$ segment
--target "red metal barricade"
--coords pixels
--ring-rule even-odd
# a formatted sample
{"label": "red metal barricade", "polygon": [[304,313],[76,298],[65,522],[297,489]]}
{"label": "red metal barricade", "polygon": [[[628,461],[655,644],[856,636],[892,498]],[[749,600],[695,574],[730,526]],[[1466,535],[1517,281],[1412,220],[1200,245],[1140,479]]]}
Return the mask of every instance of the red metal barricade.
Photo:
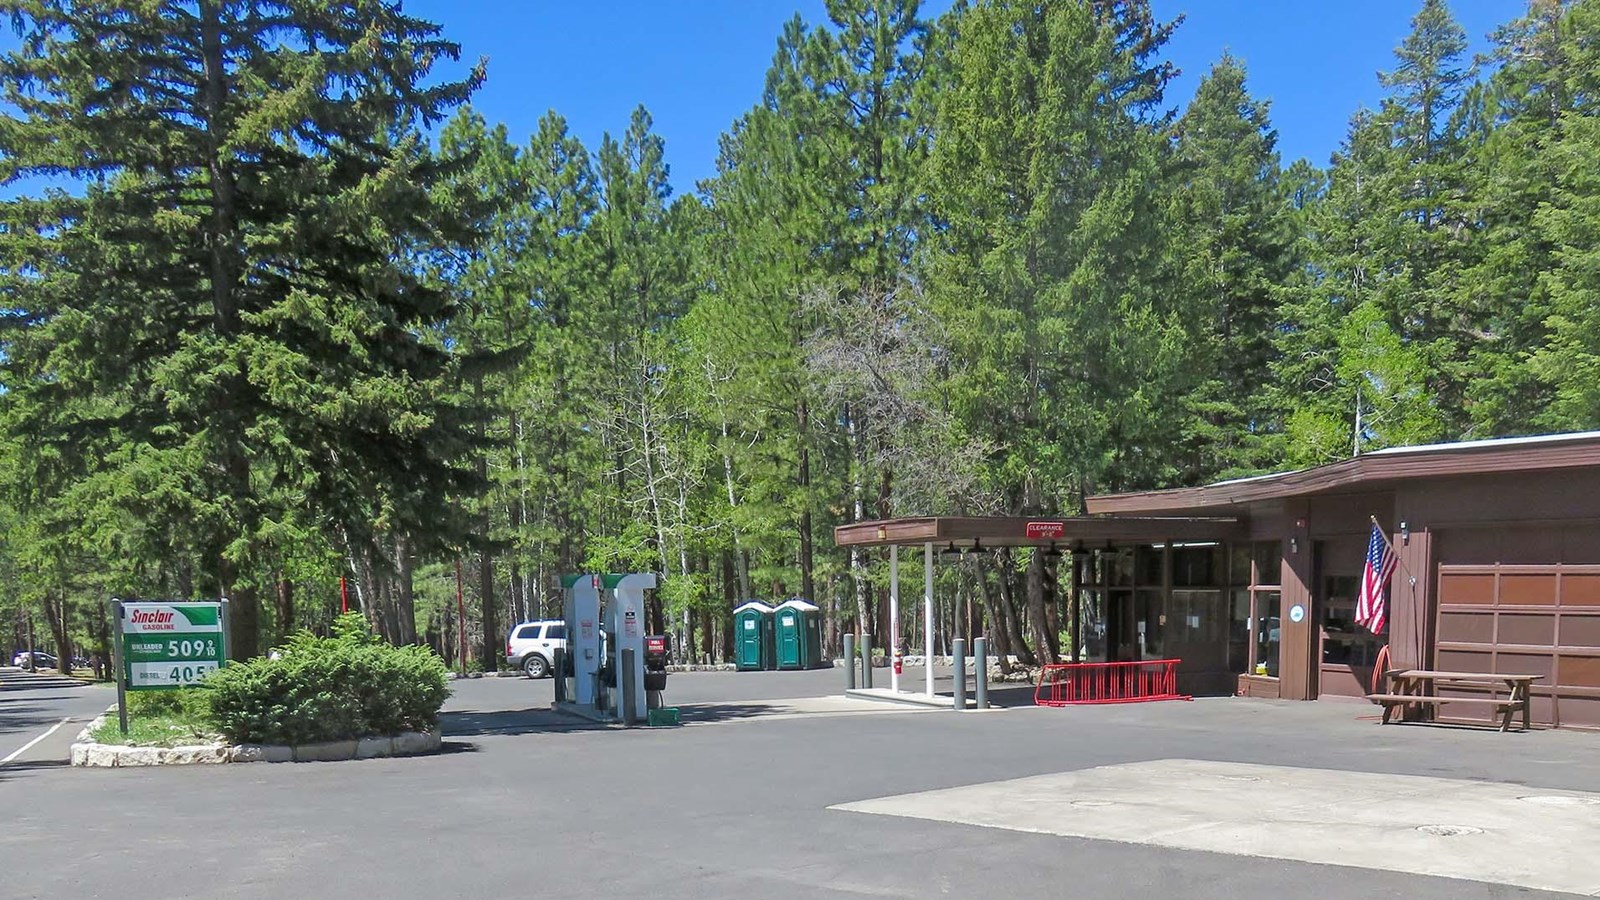
{"label": "red metal barricade", "polygon": [[1176,669],[1180,659],[1163,659],[1132,662],[1105,662],[1050,664],[1042,667],[1035,695],[1035,705],[1054,707],[1083,704],[1100,704],[1170,700],[1192,700],[1191,696],[1178,694]]}

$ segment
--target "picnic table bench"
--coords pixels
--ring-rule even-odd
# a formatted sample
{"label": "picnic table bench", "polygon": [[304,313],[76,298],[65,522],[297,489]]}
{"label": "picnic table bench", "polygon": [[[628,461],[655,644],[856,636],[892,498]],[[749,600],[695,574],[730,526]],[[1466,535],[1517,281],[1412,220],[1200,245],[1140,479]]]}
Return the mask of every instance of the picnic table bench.
{"label": "picnic table bench", "polygon": [[[1369,695],[1369,699],[1383,706],[1382,724],[1387,724],[1394,710],[1410,705],[1437,705],[1445,703],[1488,705],[1502,715],[1500,732],[1509,731],[1513,714],[1520,710],[1522,730],[1530,729],[1530,699],[1532,682],[1545,676],[1520,674],[1456,672],[1410,669],[1386,671],[1387,693]],[[1480,697],[1440,696],[1424,692],[1429,687],[1490,687],[1498,690],[1502,685],[1507,689],[1507,697]]]}

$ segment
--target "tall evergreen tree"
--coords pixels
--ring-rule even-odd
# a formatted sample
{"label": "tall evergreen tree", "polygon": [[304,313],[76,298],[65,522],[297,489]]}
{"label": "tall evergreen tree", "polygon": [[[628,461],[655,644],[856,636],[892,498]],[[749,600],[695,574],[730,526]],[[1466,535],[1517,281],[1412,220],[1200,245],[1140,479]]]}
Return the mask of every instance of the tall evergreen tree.
{"label": "tall evergreen tree", "polygon": [[1480,211],[1482,254],[1463,275],[1463,285],[1483,311],[1471,367],[1476,379],[1468,389],[1468,409],[1475,432],[1496,435],[1571,428],[1585,417],[1569,418],[1554,401],[1556,385],[1569,370],[1565,364],[1549,365],[1554,278],[1560,241],[1547,229],[1561,182],[1572,174],[1562,150],[1570,122],[1583,120],[1584,94],[1572,92],[1581,82],[1584,59],[1582,32],[1588,3],[1567,4],[1558,0],[1531,0],[1525,14],[1494,31],[1491,60],[1496,66],[1484,89],[1488,134],[1473,170],[1474,198]]}
{"label": "tall evergreen tree", "polygon": [[1287,316],[1282,375],[1290,392],[1289,458],[1296,463],[1321,463],[1344,456],[1358,448],[1436,440],[1464,427],[1464,399],[1471,377],[1467,367],[1479,319],[1461,286],[1462,272],[1477,251],[1474,217],[1468,194],[1472,128],[1466,97],[1473,73],[1464,63],[1465,36],[1442,0],[1424,0],[1410,34],[1396,51],[1397,67],[1379,79],[1390,92],[1376,112],[1361,112],[1352,121],[1348,138],[1329,170],[1326,190],[1310,220],[1318,238],[1313,267],[1317,283]]}
{"label": "tall evergreen tree", "polygon": [[1547,340],[1530,358],[1534,374],[1550,385],[1552,402],[1545,423],[1558,429],[1592,429],[1600,427],[1600,249],[1600,112],[1600,2],[1578,0],[1553,25],[1554,34],[1546,38],[1550,53],[1545,64],[1554,64],[1544,83],[1554,102],[1553,134],[1547,149],[1549,170],[1555,175],[1548,202],[1540,206],[1534,221],[1551,252],[1553,266],[1540,274],[1540,289],[1548,297]]}
{"label": "tall evergreen tree", "polygon": [[1205,77],[1175,130],[1176,219],[1184,237],[1177,250],[1186,255],[1178,275],[1182,290],[1191,293],[1204,318],[1194,364],[1207,376],[1184,398],[1189,417],[1186,453],[1190,458],[1180,480],[1194,482],[1264,470],[1278,462],[1284,413],[1270,381],[1275,352],[1273,336],[1281,307],[1298,275],[1297,242],[1288,198],[1281,182],[1275,134],[1268,120],[1266,103],[1252,99],[1245,89],[1245,68],[1227,53]]}
{"label": "tall evergreen tree", "polygon": [[[942,229],[926,259],[933,298],[951,336],[953,404],[968,430],[999,447],[990,469],[1009,514],[1036,515],[1076,509],[1084,492],[1155,482],[1171,476],[1172,416],[1186,357],[1185,319],[1165,292],[1163,131],[1168,123],[1161,96],[1172,69],[1155,57],[1171,32],[1142,2],[1036,4],[1000,1],[975,5],[960,16],[947,87],[940,98],[932,155],[931,192]],[[1035,555],[1027,583],[1038,648],[1049,657],[1057,636],[1046,626],[1042,566]]]}
{"label": "tall evergreen tree", "polygon": [[97,514],[166,522],[193,543],[198,589],[234,599],[233,652],[246,657],[257,651],[266,548],[288,527],[358,527],[386,511],[403,530],[439,532],[442,497],[471,483],[454,462],[463,447],[462,417],[438,401],[437,382],[451,367],[451,353],[423,336],[451,313],[449,297],[425,285],[414,262],[423,247],[464,239],[431,203],[428,188],[443,168],[417,134],[470,94],[482,70],[459,82],[430,82],[432,66],[459,53],[432,24],[404,14],[398,2],[359,0],[310,6],[285,0],[169,0],[153,3],[0,2],[20,37],[20,47],[0,58],[0,86],[12,111],[0,123],[0,149],[6,181],[37,175],[68,176],[78,188],[4,203],[4,277],[14,314],[6,317],[4,386],[14,396],[7,425],[27,446],[70,461],[55,484],[62,492],[92,481],[102,486]]}

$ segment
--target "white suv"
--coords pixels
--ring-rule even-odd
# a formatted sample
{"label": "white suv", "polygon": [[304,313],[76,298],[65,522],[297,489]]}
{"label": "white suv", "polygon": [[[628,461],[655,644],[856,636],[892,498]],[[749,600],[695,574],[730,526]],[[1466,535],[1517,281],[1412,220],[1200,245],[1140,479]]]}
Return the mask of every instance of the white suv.
{"label": "white suv", "polygon": [[551,673],[555,650],[560,649],[565,651],[567,644],[564,620],[539,620],[521,623],[513,628],[507,638],[506,653],[507,663],[513,667],[520,668],[531,678],[542,678]]}

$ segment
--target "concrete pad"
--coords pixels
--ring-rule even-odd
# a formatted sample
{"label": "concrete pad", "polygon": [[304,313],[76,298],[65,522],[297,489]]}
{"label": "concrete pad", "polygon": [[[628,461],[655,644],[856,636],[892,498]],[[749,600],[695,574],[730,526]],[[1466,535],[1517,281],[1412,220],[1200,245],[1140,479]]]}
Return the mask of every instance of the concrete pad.
{"label": "concrete pad", "polygon": [[1419,874],[1594,896],[1600,894],[1600,867],[1594,864],[1593,849],[1600,844],[1600,795],[1477,781],[1190,760],[1162,760],[1111,766],[842,804],[833,809],[1156,846]]}
{"label": "concrete pad", "polygon": [[953,698],[948,695],[935,695],[931,697],[924,692],[895,691],[885,688],[846,689],[845,696],[851,699],[953,710]]}

